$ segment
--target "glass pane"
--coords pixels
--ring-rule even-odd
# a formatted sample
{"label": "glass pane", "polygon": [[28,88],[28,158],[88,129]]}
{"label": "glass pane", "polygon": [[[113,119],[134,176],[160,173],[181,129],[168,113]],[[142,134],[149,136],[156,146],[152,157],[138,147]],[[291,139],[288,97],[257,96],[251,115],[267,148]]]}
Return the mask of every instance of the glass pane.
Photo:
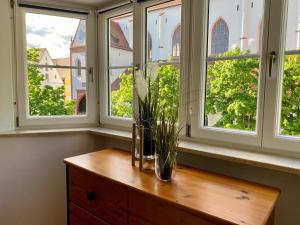
{"label": "glass pane", "polygon": [[133,98],[133,79],[132,70],[131,68],[127,68],[125,69],[115,69],[109,70],[109,85],[110,89],[109,98],[109,107],[110,111],[109,115],[111,116],[127,118],[132,118],[133,114],[133,104],[132,106]]}
{"label": "glass pane", "polygon": [[[300,54],[293,55],[289,55],[289,52],[286,52],[284,59],[284,66],[282,86],[281,113],[280,134],[284,135],[299,136],[300,134],[300,69]],[[289,0],[287,19],[286,47],[286,51],[295,50],[300,50],[300,38],[299,31],[300,25],[299,21],[300,13],[300,0]]]}
{"label": "glass pane", "polygon": [[[77,79],[77,75],[75,75],[71,69],[60,69],[54,68],[50,69],[44,68],[28,67],[28,85],[29,107],[29,116],[55,116],[78,115],[82,115],[86,114],[86,103],[87,99],[86,94],[86,80],[81,78],[82,79]],[[85,74],[85,70],[81,70],[81,74]]]}
{"label": "glass pane", "polygon": [[[257,103],[259,74],[260,62],[259,55],[260,55],[264,0],[248,1],[242,1],[230,0],[226,1],[220,0],[209,0],[209,7],[208,40],[207,55],[212,58],[216,56],[234,58],[230,60],[208,60],[207,65],[206,88],[204,126],[251,131],[256,131]],[[239,58],[249,54],[256,54],[258,58]]]}
{"label": "glass pane", "polygon": [[264,0],[247,1],[225,0],[209,0],[209,18],[208,41],[208,56],[212,56],[224,53],[228,51],[236,49],[236,48],[241,49],[241,53],[259,54],[261,47],[261,42],[263,18],[264,6]]}
{"label": "glass pane", "polygon": [[43,65],[59,65],[56,59],[67,59],[71,62],[72,66],[85,67],[86,65],[86,20],[56,16],[31,13],[26,13],[26,31],[27,49],[35,48],[37,50],[36,55],[37,53],[36,61],[31,63]]}
{"label": "glass pane", "polygon": [[[81,68],[86,66],[86,21],[79,19],[31,13],[26,13],[26,32],[28,68],[29,111],[29,116],[53,116],[76,115],[86,114],[86,70]],[[47,65],[52,66],[75,66],[79,69],[53,68],[47,67]],[[43,65],[40,68],[31,66],[33,64]]]}
{"label": "glass pane", "polygon": [[161,65],[158,70],[159,86],[159,90],[160,92],[158,101],[159,107],[164,109],[164,112],[168,115],[174,115],[174,113],[178,113],[179,105],[179,96],[180,90],[179,86],[180,78],[180,63],[176,64],[168,65]]}
{"label": "glass pane", "polygon": [[132,13],[114,17],[109,19],[109,56],[109,66],[113,67],[114,66],[131,66],[133,63],[133,18]]}
{"label": "glass pane", "polygon": [[258,90],[259,68],[259,59],[239,59],[237,60],[222,60],[209,63],[207,67],[206,95],[205,106],[205,119],[204,126],[254,131],[256,130],[257,88]]}
{"label": "glass pane", "polygon": [[181,46],[181,0],[175,0],[169,2],[157,5],[147,8],[147,32],[146,36],[147,42],[147,61],[172,61],[180,58]]}

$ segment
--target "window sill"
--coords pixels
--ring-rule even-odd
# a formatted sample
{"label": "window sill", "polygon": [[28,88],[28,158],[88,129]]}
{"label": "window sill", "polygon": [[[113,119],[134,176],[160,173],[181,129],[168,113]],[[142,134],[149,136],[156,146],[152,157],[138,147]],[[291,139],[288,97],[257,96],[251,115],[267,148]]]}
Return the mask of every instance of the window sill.
{"label": "window sill", "polygon": [[[300,175],[300,158],[295,158],[280,156],[264,153],[254,152],[242,150],[233,149],[224,147],[220,147],[204,144],[188,141],[181,141],[179,145],[179,151],[202,156],[234,162],[243,164],[265,168],[278,171],[291,173]],[[95,128],[90,130],[91,133],[95,135],[99,135],[118,139],[131,141],[131,132],[127,131],[122,131],[104,128]]]}
{"label": "window sill", "polygon": [[[193,142],[184,140],[180,143],[179,147],[179,151],[197,155],[239,163],[254,166],[275,170],[283,172],[291,173],[300,175],[300,159],[298,158],[287,157],[263,153],[247,151],[215,146]],[[28,130],[20,130],[4,132],[0,132],[0,137],[4,136],[16,136],[54,134],[63,134],[84,133],[112,138],[115,138],[120,140],[131,141],[132,135],[130,131],[124,131],[99,127],[97,128],[81,128],[59,129]]]}
{"label": "window sill", "polygon": [[0,137],[5,136],[19,136],[32,135],[36,135],[53,134],[57,134],[76,133],[84,133],[82,132],[89,133],[90,129],[91,128],[69,128],[67,129],[36,129],[38,130],[32,129],[24,129],[9,131],[0,132]]}

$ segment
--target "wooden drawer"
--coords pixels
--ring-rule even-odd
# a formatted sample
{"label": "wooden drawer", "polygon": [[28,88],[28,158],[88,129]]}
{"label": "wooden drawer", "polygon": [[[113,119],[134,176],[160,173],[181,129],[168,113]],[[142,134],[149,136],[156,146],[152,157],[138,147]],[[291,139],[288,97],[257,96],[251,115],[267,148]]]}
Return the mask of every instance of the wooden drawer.
{"label": "wooden drawer", "polygon": [[129,219],[130,221],[129,225],[167,225],[165,224],[174,225],[217,225],[214,223],[210,222],[195,215],[186,211],[180,209],[166,202],[159,199],[146,194],[141,193],[136,191],[129,191],[129,211],[130,215]]}
{"label": "wooden drawer", "polygon": [[106,179],[87,172],[83,170],[71,166],[70,165],[68,169],[69,175],[69,200],[74,203],[92,213],[97,216],[114,225],[127,225],[127,190],[122,186],[107,180]]}
{"label": "wooden drawer", "polygon": [[70,225],[111,225],[96,217],[90,213],[86,211],[72,203],[71,202],[69,206],[70,218]]}

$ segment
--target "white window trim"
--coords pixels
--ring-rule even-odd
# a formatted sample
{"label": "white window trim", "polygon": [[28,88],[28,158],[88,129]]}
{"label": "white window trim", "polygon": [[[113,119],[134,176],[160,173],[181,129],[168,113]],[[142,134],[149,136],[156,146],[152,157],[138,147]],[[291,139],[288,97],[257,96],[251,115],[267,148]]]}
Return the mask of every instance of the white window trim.
{"label": "white window trim", "polygon": [[[202,125],[204,120],[204,108],[205,92],[205,87],[207,43],[207,40],[208,0],[204,1],[193,1],[192,11],[193,19],[192,51],[191,64],[191,88],[190,109],[192,137],[223,142],[240,144],[258,147],[261,146],[262,134],[262,125],[261,127],[263,116],[263,110],[265,78],[264,74],[266,74],[266,58],[263,52],[260,58],[261,62],[260,73],[259,89],[257,113],[257,121],[256,132],[251,132],[210,127],[206,127]],[[266,1],[265,12],[264,25],[268,25],[268,8],[269,0]],[[263,48],[266,49],[266,43],[264,40]],[[268,36],[264,32],[264,37]],[[267,28],[263,30],[266,32]]]}
{"label": "white window trim", "polygon": [[133,121],[131,118],[125,118],[110,116],[109,113],[109,102],[108,71],[108,67],[109,47],[107,43],[109,43],[109,39],[108,26],[109,28],[108,19],[110,18],[124,14],[133,13],[133,6],[126,6],[118,9],[109,11],[105,13],[99,14],[98,19],[98,23],[99,59],[98,61],[99,65],[99,86],[100,88],[99,92],[100,106],[100,121],[101,125],[106,126],[121,127],[130,128]]}
{"label": "white window trim", "polygon": [[29,116],[29,108],[27,78],[26,34],[25,21],[25,13],[29,12],[34,13],[39,13],[47,15],[53,15],[73,18],[86,19],[87,23],[87,53],[86,57],[87,59],[86,68],[93,68],[95,75],[96,65],[95,67],[96,49],[92,46],[96,46],[96,30],[95,15],[92,11],[89,15],[84,15],[52,11],[17,7],[16,12],[16,28],[15,32],[16,38],[17,71],[17,85],[19,126],[20,128],[29,127],[38,127],[61,126],[90,125],[97,125],[96,94],[96,83],[92,73],[90,75],[87,69],[87,75],[87,111],[86,115],[70,116],[40,116],[42,117]]}
{"label": "white window trim", "polygon": [[281,108],[283,74],[284,66],[284,61],[286,41],[287,24],[288,6],[288,0],[283,0],[281,1],[273,1],[271,7],[271,11],[274,12],[271,16],[270,20],[275,22],[270,25],[270,34],[273,38],[269,40],[268,52],[275,51],[277,56],[272,68],[272,76],[267,77],[267,81],[265,114],[269,116],[265,117],[264,125],[265,129],[263,143],[263,147],[268,148],[274,149],[275,152],[286,152],[286,154],[296,154],[300,155],[300,136],[293,136],[281,135],[279,132],[280,128]]}
{"label": "white window trim", "polygon": [[[100,124],[107,127],[111,127],[131,128],[132,124],[134,120],[130,118],[126,118],[114,117],[109,115],[108,88],[107,60],[108,54],[107,37],[108,39],[108,27],[107,20],[112,17],[131,12],[133,12],[134,29],[133,30],[133,65],[139,65],[142,70],[145,66],[146,61],[145,57],[146,51],[146,40],[145,36],[147,27],[146,26],[146,12],[147,8],[158,4],[162,4],[170,0],[154,0],[152,1],[147,1],[140,3],[135,3],[131,6],[124,7],[101,14],[98,21],[99,27],[99,39],[100,53],[99,62],[100,92]],[[181,66],[180,87],[180,93],[187,93],[188,79],[184,75],[189,69],[189,64],[183,64],[183,61],[189,62],[189,48],[188,41],[190,37],[188,32],[189,28],[188,26],[182,28],[182,35],[181,58],[180,62]],[[185,23],[189,24],[190,15],[189,11],[190,7],[190,0],[182,0],[182,17],[181,24]],[[180,95],[180,117],[182,121],[186,121],[187,95]],[[137,112],[137,100],[135,88],[134,87],[133,102],[133,112]],[[182,43],[187,40],[185,45]]]}

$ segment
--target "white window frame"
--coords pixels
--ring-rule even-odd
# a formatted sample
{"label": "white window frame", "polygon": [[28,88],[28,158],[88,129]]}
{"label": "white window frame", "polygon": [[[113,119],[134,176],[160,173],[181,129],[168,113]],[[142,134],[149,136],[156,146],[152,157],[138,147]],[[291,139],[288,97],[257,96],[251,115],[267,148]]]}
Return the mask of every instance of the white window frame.
{"label": "white window frame", "polygon": [[[15,29],[16,41],[17,69],[18,108],[19,126],[20,128],[37,127],[71,127],[80,125],[83,126],[93,126],[97,125],[96,94],[96,84],[94,76],[89,70],[96,72],[95,71],[96,67],[95,65],[96,51],[94,46],[96,46],[96,16],[92,11],[87,15],[49,10],[39,9],[34,9],[22,7],[17,7],[16,12],[16,31]],[[27,55],[26,51],[27,46],[26,37],[26,27],[25,14],[27,13],[38,13],[48,15],[67,17],[72,18],[85,19],[87,24],[86,57],[87,100],[87,105],[86,107],[87,111],[85,115],[55,116],[30,116],[29,113],[28,87],[27,72]]]}
{"label": "white window frame", "polygon": [[[287,24],[288,6],[288,0],[282,0],[280,1],[272,1],[271,7],[272,7],[270,11],[272,12],[270,20],[274,22],[269,27],[270,32],[269,36],[272,36],[268,44],[268,49],[269,55],[272,51],[276,51],[276,58],[273,65],[271,76],[267,77],[265,113],[264,126],[264,136],[262,146],[265,148],[271,149],[277,153],[281,154],[283,153],[291,156],[300,155],[300,136],[293,136],[281,135],[279,131],[280,127],[282,95],[282,88],[284,65],[284,61],[286,41]],[[300,51],[289,51],[289,53],[293,52],[298,55]]]}
{"label": "white window frame", "polygon": [[[100,121],[101,125],[111,127],[109,126],[127,128],[131,127],[133,120],[132,118],[127,118],[117,117],[109,115],[109,92],[108,81],[109,83],[108,75],[109,77],[108,71],[109,67],[108,63],[109,51],[109,26],[108,19],[121,15],[129,13],[133,13],[134,10],[132,5],[122,7],[118,9],[109,11],[98,15],[98,23],[99,31],[98,29],[99,53],[99,83],[100,91],[99,89],[100,109]],[[133,46],[133,56],[135,51],[135,46]],[[135,37],[133,34],[133,42],[135,42]],[[133,58],[133,65],[135,65],[134,60],[134,55]],[[129,64],[126,68],[130,68]],[[134,26],[133,33],[135,29]]]}
{"label": "white window frame", "polygon": [[[267,40],[265,40],[267,36],[267,29],[264,29],[263,34],[263,42],[262,51],[260,57],[260,74],[257,110],[256,132],[252,132],[239,130],[208,127],[204,126],[204,113],[206,69],[207,51],[208,29],[208,5],[209,0],[204,0],[202,1],[193,1],[192,11],[193,19],[192,23],[193,23],[191,69],[191,91],[190,89],[191,96],[189,101],[190,103],[191,131],[191,135],[196,141],[198,138],[211,141],[212,140],[221,143],[231,143],[256,147],[260,147],[262,139],[262,130],[264,97],[265,75],[267,70],[266,63],[266,48]],[[268,12],[270,1],[266,0],[264,8],[264,27],[268,27]]]}
{"label": "white window frame", "polygon": [[[100,122],[102,126],[109,127],[130,129],[134,120],[131,118],[123,118],[110,116],[109,113],[108,90],[109,92],[107,71],[108,65],[108,33],[108,19],[112,17],[132,12],[133,14],[134,27],[133,32],[133,64],[135,69],[138,67],[142,69],[145,68],[147,48],[146,35],[147,28],[146,19],[147,8],[152,6],[169,2],[169,0],[153,0],[151,1],[147,1],[140,3],[134,3],[129,6],[123,7],[119,9],[110,11],[99,15],[99,21],[98,19],[99,29],[99,73],[100,81],[99,85],[100,89]],[[188,80],[184,75],[189,68],[189,64],[183,64],[184,61],[188,62],[189,56],[189,50],[188,41],[190,37],[188,32],[189,26],[183,26],[183,23],[189,24],[190,10],[189,12],[190,0],[182,0],[181,33],[182,31],[181,53],[180,64],[181,64],[180,87],[180,93],[188,93],[185,91],[188,84]],[[185,121],[186,117],[186,110],[187,95],[180,95],[180,118]],[[133,99],[133,112],[137,112],[137,98],[134,86]],[[186,45],[182,44],[186,39]],[[161,63],[164,64],[173,64],[171,63]]]}

